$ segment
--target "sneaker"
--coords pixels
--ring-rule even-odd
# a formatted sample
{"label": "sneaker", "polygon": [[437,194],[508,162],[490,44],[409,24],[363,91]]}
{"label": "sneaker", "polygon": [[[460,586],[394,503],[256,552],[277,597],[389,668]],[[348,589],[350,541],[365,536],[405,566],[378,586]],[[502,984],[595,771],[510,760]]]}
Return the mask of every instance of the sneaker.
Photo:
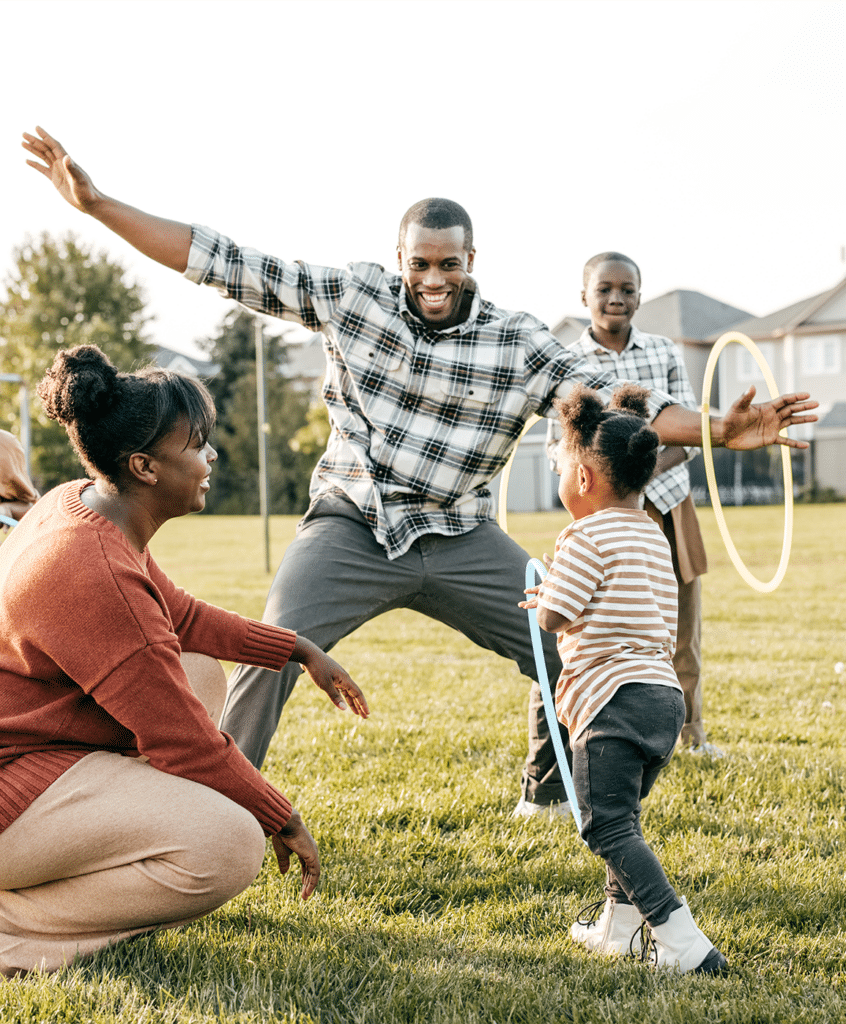
{"label": "sneaker", "polygon": [[715,745],[706,741],[705,742],[687,747],[687,752],[696,756],[705,756],[717,759],[726,757],[726,753]]}
{"label": "sneaker", "polygon": [[545,815],[551,818],[557,817],[566,818],[571,814],[570,804],[566,801],[544,804],[529,802],[525,797],[521,797],[511,816],[515,818],[526,818]]}

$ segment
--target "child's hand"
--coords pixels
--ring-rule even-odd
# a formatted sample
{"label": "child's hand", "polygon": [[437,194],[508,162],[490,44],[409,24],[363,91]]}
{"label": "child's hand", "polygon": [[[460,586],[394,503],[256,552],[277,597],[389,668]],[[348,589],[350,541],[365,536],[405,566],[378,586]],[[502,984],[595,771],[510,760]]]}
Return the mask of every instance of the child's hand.
{"label": "child's hand", "polygon": [[[537,596],[541,586],[539,583],[536,587],[528,588],[523,592],[530,596],[527,601],[518,602],[518,607],[529,610],[538,608]],[[545,552],[542,557],[546,568],[549,569],[552,565],[552,558]]]}

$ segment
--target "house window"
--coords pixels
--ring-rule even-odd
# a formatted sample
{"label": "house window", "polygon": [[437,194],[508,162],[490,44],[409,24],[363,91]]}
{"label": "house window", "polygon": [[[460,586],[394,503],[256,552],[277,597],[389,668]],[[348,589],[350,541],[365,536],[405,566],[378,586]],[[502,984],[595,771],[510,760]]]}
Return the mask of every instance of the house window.
{"label": "house window", "polygon": [[[764,379],[762,372],[757,362],[750,352],[743,346],[737,345],[737,376],[739,381],[760,381]],[[775,344],[771,342],[758,342],[757,346],[770,370],[774,372],[775,356]]]}
{"label": "house window", "polygon": [[802,368],[805,375],[822,375],[840,372],[841,364],[841,337],[837,335],[820,335],[804,338],[802,342]]}

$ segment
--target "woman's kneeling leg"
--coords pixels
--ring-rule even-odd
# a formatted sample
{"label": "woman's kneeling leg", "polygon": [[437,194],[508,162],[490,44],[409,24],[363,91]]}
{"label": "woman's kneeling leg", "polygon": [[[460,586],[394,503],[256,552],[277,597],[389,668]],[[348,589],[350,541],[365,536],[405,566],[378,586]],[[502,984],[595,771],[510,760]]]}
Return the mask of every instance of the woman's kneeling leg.
{"label": "woman's kneeling leg", "polygon": [[250,885],[260,870],[265,848],[263,831],[251,813],[208,787],[159,771],[140,761],[105,752],[92,753],[70,768],[0,836],[0,974],[33,969],[54,970],[80,956],[152,929],[183,924],[219,907]]}

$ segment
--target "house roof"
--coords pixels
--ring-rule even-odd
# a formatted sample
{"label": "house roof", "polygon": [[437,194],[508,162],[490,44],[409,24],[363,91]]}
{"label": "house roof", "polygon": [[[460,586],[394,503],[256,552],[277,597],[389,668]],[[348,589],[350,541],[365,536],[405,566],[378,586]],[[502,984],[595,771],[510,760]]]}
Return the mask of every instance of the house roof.
{"label": "house roof", "polygon": [[677,289],[643,303],[635,315],[634,322],[639,329],[648,333],[662,335],[677,341],[703,341],[716,332],[721,332],[750,316],[748,312],[715,299],[698,291]]}
{"label": "house roof", "polygon": [[194,356],[190,356],[167,347],[158,346],[153,357],[156,364],[165,369],[173,369],[199,377],[208,378],[215,376],[219,371],[219,365],[210,361]]}
{"label": "house roof", "polygon": [[551,333],[557,336],[562,330],[568,329],[575,330],[579,333],[590,323],[590,319],[581,317],[569,316],[565,316],[551,328]]}
{"label": "house roof", "polygon": [[755,340],[783,337],[794,332],[803,333],[846,328],[846,309],[843,301],[846,296],[846,277],[832,288],[778,310],[763,317],[753,317],[735,324],[732,328]]}

